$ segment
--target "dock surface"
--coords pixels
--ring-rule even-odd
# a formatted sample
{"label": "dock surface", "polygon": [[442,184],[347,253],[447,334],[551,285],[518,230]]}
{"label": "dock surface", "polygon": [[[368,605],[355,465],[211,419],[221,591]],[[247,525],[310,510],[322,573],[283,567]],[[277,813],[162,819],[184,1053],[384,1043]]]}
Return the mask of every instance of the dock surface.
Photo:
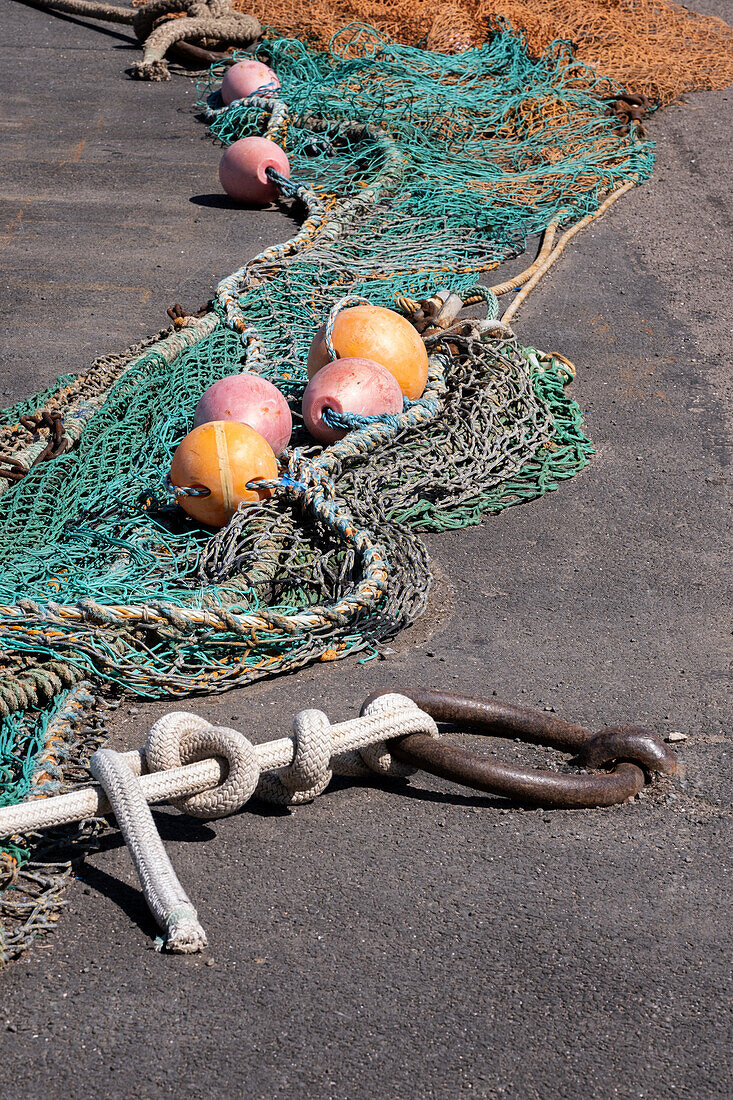
{"label": "dock surface", "polygon": [[[463,531],[428,537],[436,579],[428,612],[379,659],[325,664],[222,696],[180,704],[260,741],[285,733],[297,709],[319,706],[335,721],[355,714],[367,693],[400,685],[440,687],[537,706],[588,726],[641,724],[662,735],[687,734],[675,748],[687,774],[682,783],[608,811],[525,811],[423,775],[399,788],[342,784],[288,816],[251,808],[231,819],[202,824],[166,808],[156,811],[164,842],[210,936],[207,957],[171,957],[151,951],[153,926],[120,835],[111,829],[80,870],[57,930],[2,973],[0,1095],[19,1098],[104,1096],[396,1098],[716,1097],[726,1095],[725,943],[731,922],[721,872],[730,851],[730,597],[723,584],[729,558],[731,138],[732,91],[700,94],[651,118],[648,131],[658,142],[658,165],[652,179],[576,240],[520,313],[515,325],[525,342],[562,353],[578,367],[573,389],[598,452],[589,468],[557,492]],[[201,306],[219,280],[267,244],[290,237],[293,223],[279,212],[243,213],[219,197],[217,150],[194,113],[195,83],[181,75],[162,85],[132,82],[123,73],[139,51],[124,27],[98,26],[8,2],[4,7],[2,159],[6,167],[0,210],[3,405],[167,325],[166,305]],[[141,745],[153,719],[176,706],[125,698],[111,720],[113,746]],[[485,747],[507,758],[543,760],[543,751],[492,742]],[[724,16],[725,0],[710,1],[704,10]]]}

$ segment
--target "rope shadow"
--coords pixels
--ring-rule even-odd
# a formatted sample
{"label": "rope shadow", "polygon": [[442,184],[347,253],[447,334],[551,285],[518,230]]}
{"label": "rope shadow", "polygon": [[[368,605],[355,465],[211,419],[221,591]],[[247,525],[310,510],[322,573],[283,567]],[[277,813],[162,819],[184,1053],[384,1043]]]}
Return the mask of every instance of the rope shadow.
{"label": "rope shadow", "polygon": [[[188,816],[182,813],[167,813],[160,810],[153,810],[153,816],[158,833],[164,842],[183,843],[205,843],[216,838],[216,832],[206,823],[199,819]],[[125,846],[125,841],[113,815],[109,815],[110,831],[102,835],[95,846],[95,851],[106,852]]]}
{"label": "rope shadow", "polygon": [[139,886],[133,886],[112,875],[95,865],[85,861],[77,870],[77,878],[90,888],[107,898],[123,912],[143,933],[147,937],[153,939],[157,936],[159,929],[149,910],[143,894]]}
{"label": "rope shadow", "polygon": [[[143,892],[137,884],[131,884],[104,870],[87,858],[76,856],[75,871],[77,879],[112,902],[135,924],[146,937],[153,938],[158,934],[158,928],[147,906]],[[372,789],[426,803],[485,809],[510,807],[514,803],[500,797],[430,790],[409,785],[405,780],[377,780],[372,782],[335,776],[329,789],[335,791],[352,790],[356,787]],[[208,824],[187,815],[154,810],[153,817],[162,840],[183,843],[205,843],[215,838],[216,833]],[[275,817],[290,816],[290,808],[252,799],[242,811],[260,817]],[[110,830],[96,839],[93,852],[103,854],[125,846],[125,842],[119,830],[112,821]]]}
{"label": "rope shadow", "polygon": [[[91,832],[86,830],[84,821],[77,826],[62,826],[49,831],[44,842],[35,849],[35,860],[63,863],[72,863],[76,872],[90,854],[100,852],[105,853],[124,846],[125,843],[113,813],[92,820],[100,826]],[[205,843],[216,838],[216,832],[205,822],[182,814],[166,813],[154,810],[153,815],[157,830],[163,840],[181,843]]]}
{"label": "rope shadow", "polygon": [[[139,884],[130,884],[105,871],[85,857],[77,856],[74,869],[77,879],[107,898],[131,919],[147,937],[155,938],[159,930],[150,912]],[[167,813],[153,810],[153,815],[161,840],[186,843],[205,843],[217,837],[215,831],[202,821],[182,814]],[[103,854],[125,846],[125,841],[113,818],[109,832],[96,839],[93,852]]]}
{"label": "rope shadow", "polygon": [[133,48],[140,50],[141,44],[135,36],[103,26],[96,22],[91,22],[57,10],[51,11],[33,3],[32,0],[23,0],[28,6],[47,14],[52,14],[57,19],[85,29],[92,29],[106,36],[120,40],[124,45],[116,47],[120,49],[128,49]]}
{"label": "rope shadow", "polygon": [[355,780],[344,777],[335,776],[329,786],[328,791],[333,791],[349,789],[355,786],[381,791],[388,794],[401,796],[409,799],[436,804],[461,806],[469,808],[519,808],[518,804],[500,796],[479,793],[473,794],[465,794],[449,791],[438,791],[417,787],[407,781],[398,779]]}

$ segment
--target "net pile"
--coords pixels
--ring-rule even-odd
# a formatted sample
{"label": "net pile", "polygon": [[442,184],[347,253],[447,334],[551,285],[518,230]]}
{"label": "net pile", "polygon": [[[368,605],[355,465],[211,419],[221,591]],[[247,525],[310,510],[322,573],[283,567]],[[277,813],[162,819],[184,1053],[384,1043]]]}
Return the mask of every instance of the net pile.
{"label": "net pile", "polygon": [[[4,412],[0,440],[5,455],[37,456],[44,446],[38,421],[20,419],[43,410],[62,413],[71,449],[33,467],[0,495],[0,716],[0,759],[4,801],[26,796],[51,712],[84,677],[150,698],[218,691],[318,659],[331,660],[360,650],[373,655],[379,642],[416,618],[424,607],[431,576],[419,532],[459,527],[556,487],[586,464],[591,447],[582,430],[580,411],[564,390],[573,372],[564,359],[524,347],[509,333],[472,323],[429,339],[430,373],[426,394],[393,424],[372,424],[321,451],[298,429],[274,498],[238,514],[215,535],[178,510],[164,483],[175,447],[190,428],[198,396],[215,379],[247,369],[260,371],[280,387],[298,411],[309,341],[334,304],[350,293],[393,308],[398,295],[424,298],[446,285],[465,298],[483,275],[553,221],[571,223],[598,208],[608,191],[651,172],[652,149],[605,110],[619,89],[578,62],[561,43],[533,61],[519,36],[503,32],[481,49],[452,57],[388,43],[369,29],[345,29],[327,53],[284,38],[263,45],[282,82],[281,100],[254,98],[223,109],[216,92],[217,71],[201,93],[215,135],[223,142],[264,131],[286,145],[294,181],[281,191],[301,227],[290,242],[270,248],[221,283],[211,311],[124,353],[99,360],[91,370]],[[5,913],[26,921],[13,943],[32,931],[39,900],[19,898],[24,846],[15,838],[4,845]],[[485,287],[475,292],[497,316],[497,300]]]}
{"label": "net pile", "polygon": [[453,0],[445,5],[437,5],[431,0],[237,0],[234,6],[257,17],[263,25],[285,35],[295,35],[326,47],[334,33],[355,19],[373,25],[399,43],[426,46],[431,50],[455,52],[482,44],[507,21],[516,30],[524,33],[532,56],[540,56],[555,39],[570,40],[578,57],[601,73],[611,76],[626,87],[664,105],[689,91],[724,88],[733,82],[733,29],[718,18],[696,14],[669,0]]}

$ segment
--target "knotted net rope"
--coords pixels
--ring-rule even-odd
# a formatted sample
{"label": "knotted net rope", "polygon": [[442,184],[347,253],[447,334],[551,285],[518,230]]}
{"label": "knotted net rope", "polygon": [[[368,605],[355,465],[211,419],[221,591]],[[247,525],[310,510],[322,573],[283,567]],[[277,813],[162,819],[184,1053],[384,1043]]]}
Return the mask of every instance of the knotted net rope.
{"label": "knotted net rope", "polygon": [[260,38],[263,27],[282,35],[297,36],[322,47],[355,20],[364,21],[397,43],[424,46],[433,51],[455,53],[478,47],[509,27],[525,36],[531,54],[537,58],[558,39],[571,43],[578,57],[596,72],[606,74],[653,103],[665,105],[692,91],[722,89],[733,83],[733,28],[719,18],[694,12],[671,0],[455,0],[436,6],[433,0],[169,0],[134,0],[132,9],[98,0],[19,0],[34,6],[115,23],[130,24],[145,47],[143,57],[132,65],[132,76],[154,81],[170,79],[165,54],[174,47],[184,51],[188,63],[201,64],[214,60],[210,50],[253,45]]}
{"label": "knotted net rope", "polygon": [[151,729],[144,750],[121,753],[103,747],[92,756],[89,769],[98,783],[43,803],[33,802],[0,810],[3,827],[24,830],[78,821],[112,809],[139,876],[144,895],[162,933],[157,945],[182,954],[203,950],[208,942],[195,909],[174,872],[147,803],[169,801],[186,813],[207,820],[238,812],[252,796],[284,807],[310,802],[326,790],[334,774],[351,777],[373,775],[405,779],[417,770],[395,759],[387,742],[416,732],[438,738],[437,723],[408,697],[391,692],[366,703],[359,718],[332,725],[324,712],[314,709],[300,711],[293,720],[293,736],[255,745],[235,729],[216,727],[197,715],[178,711],[158,720]]}
{"label": "knotted net rope", "polygon": [[[286,147],[294,179],[281,182],[281,196],[301,225],[292,240],[265,250],[219,285],[212,308],[201,317],[181,318],[171,330],[3,412],[0,447],[28,471],[0,482],[0,717],[0,758],[7,801],[18,801],[50,708],[84,677],[150,698],[206,693],[359,651],[375,655],[378,644],[422,613],[430,584],[428,557],[418,533],[456,528],[553,489],[584,466],[591,451],[577,406],[565,391],[574,371],[564,358],[524,346],[497,318],[497,297],[476,282],[542,230],[578,224],[652,169],[652,146],[605,111],[619,87],[580,64],[563,43],[532,60],[521,37],[503,32],[481,49],[453,57],[388,43],[371,29],[353,28],[324,52],[292,39],[273,40],[262,47],[283,84],[279,98],[256,95],[224,109],[216,90],[222,64],[200,90],[214,135],[225,144],[248,134],[267,133]],[[225,375],[253,369],[279,385],[297,411],[306,380],[305,359],[313,334],[336,303],[352,293],[389,307],[445,289],[488,306],[489,317],[426,337],[431,367],[426,393],[395,421],[368,424],[322,451],[298,427],[273,499],[236,514],[226,528],[213,535],[180,512],[165,485],[172,453],[192,425],[194,407],[205,387]],[[60,412],[69,446],[40,462],[53,415]]]}

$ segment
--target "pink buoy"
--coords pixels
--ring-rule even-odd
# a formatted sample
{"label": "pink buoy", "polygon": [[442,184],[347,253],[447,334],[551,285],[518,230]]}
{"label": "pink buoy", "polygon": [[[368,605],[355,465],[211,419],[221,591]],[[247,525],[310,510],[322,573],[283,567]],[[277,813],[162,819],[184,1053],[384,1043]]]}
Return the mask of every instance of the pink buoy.
{"label": "pink buoy", "polygon": [[205,391],[197,404],[194,415],[194,427],[213,421],[233,421],[249,425],[264,437],[276,455],[281,454],[288,445],[292,431],[292,417],[287,401],[278,388],[265,378],[248,372],[219,379]]}
{"label": "pink buoy", "polygon": [[287,156],[279,146],[268,139],[260,137],[246,137],[236,141],[225,150],[219,165],[219,177],[223,188],[230,197],[238,202],[264,205],[273,201],[277,196],[276,188],[266,176],[266,169],[271,167],[287,178],[290,176],[290,166]]}
{"label": "pink buoy", "polygon": [[384,367],[372,360],[364,358],[344,358],[335,360],[318,371],[307,385],[302,401],[302,411],[305,424],[312,436],[321,442],[328,444],[343,438],[348,433],[330,428],[323,419],[324,409],[329,408],[338,413],[356,413],[364,415],[399,414],[403,408],[403,395],[399,384],[393,375]]}
{"label": "pink buoy", "polygon": [[220,90],[223,102],[227,106],[236,100],[244,98],[261,89],[267,89],[261,94],[265,95],[273,93],[280,88],[280,83],[274,71],[266,65],[258,61],[246,59],[238,62],[229,68],[223,78]]}

